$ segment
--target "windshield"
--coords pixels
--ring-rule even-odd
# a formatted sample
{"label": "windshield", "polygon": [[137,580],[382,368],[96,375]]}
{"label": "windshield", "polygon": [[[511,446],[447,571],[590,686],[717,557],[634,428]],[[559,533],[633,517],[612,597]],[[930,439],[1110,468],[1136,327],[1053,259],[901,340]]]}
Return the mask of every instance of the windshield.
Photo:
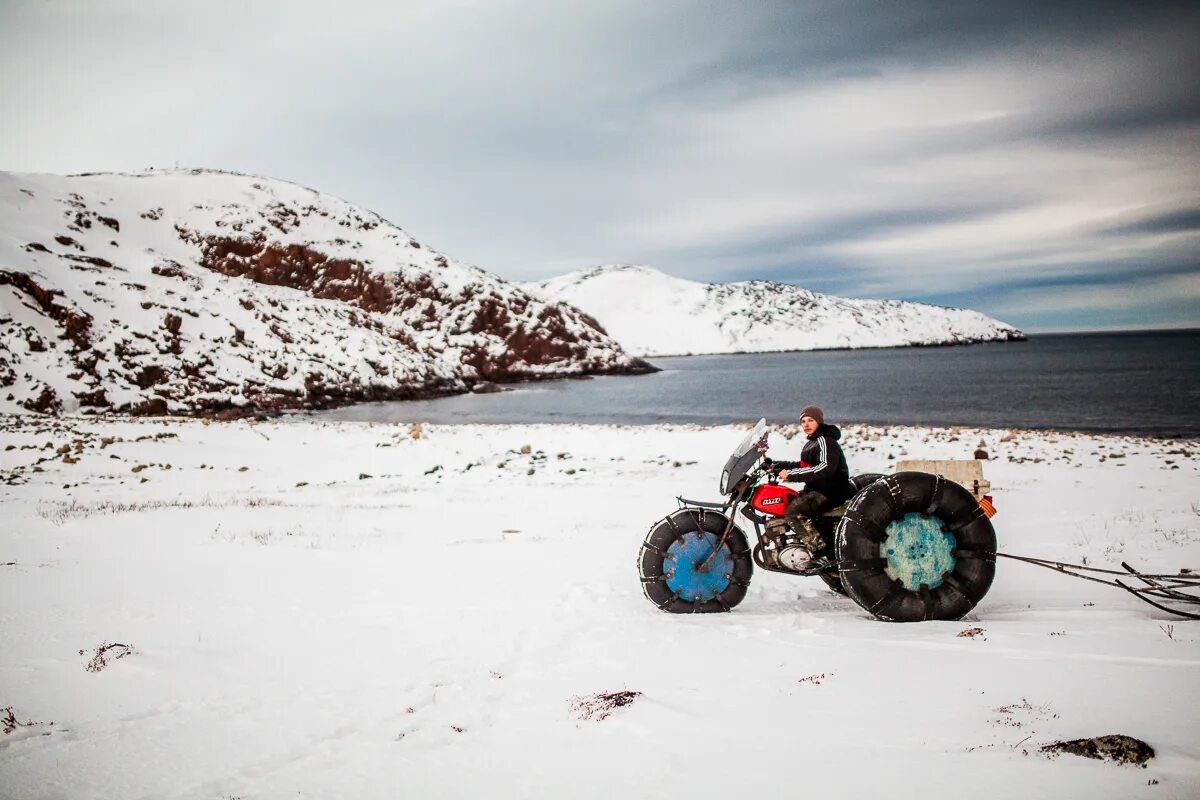
{"label": "windshield", "polygon": [[766,419],[761,418],[733,452],[726,464],[722,473],[720,490],[723,495],[728,494],[731,489],[757,462],[760,456],[758,449],[760,445],[765,446],[766,426]]}

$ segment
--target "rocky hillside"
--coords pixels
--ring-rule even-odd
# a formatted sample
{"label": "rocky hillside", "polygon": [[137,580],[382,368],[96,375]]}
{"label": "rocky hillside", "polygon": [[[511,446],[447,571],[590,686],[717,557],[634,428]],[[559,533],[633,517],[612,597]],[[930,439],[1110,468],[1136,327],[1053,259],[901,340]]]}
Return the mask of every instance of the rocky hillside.
{"label": "rocky hillside", "polygon": [[629,352],[642,356],[651,356],[959,344],[1025,339],[1020,330],[978,312],[902,301],[849,299],[816,293],[793,285],[763,280],[726,284],[708,284],[677,278],[647,267],[622,265],[595,267],[526,286],[549,299],[573,304],[595,319]]}
{"label": "rocky hillside", "polygon": [[314,408],[361,400],[416,398],[478,389],[490,383],[541,377],[648,371],[652,367],[628,355],[587,316],[567,305],[541,299],[495,276],[442,255],[375,214],[319,192],[281,181],[210,171],[156,171],[144,173],[61,176],[0,173],[0,410],[26,409],[55,413],[100,410],[140,413],[242,413],[292,407]]}

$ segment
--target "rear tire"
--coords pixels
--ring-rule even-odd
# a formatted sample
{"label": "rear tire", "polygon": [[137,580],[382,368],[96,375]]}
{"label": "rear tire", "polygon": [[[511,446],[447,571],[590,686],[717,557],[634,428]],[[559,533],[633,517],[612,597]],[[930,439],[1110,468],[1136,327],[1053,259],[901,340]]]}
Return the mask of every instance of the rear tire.
{"label": "rear tire", "polygon": [[753,571],[751,551],[744,533],[735,525],[717,554],[709,559],[729,521],[727,517],[715,511],[695,508],[685,508],[670,514],[650,529],[639,553],[638,568],[644,593],[659,609],[672,613],[709,613],[729,611],[744,599]]}
{"label": "rear tire", "polygon": [[837,529],[837,552],[840,577],[848,595],[870,613],[881,619],[903,622],[959,619],[973,609],[989,590],[995,571],[996,536],[993,527],[974,496],[962,486],[939,476],[918,472],[903,472],[875,481],[855,495]]}

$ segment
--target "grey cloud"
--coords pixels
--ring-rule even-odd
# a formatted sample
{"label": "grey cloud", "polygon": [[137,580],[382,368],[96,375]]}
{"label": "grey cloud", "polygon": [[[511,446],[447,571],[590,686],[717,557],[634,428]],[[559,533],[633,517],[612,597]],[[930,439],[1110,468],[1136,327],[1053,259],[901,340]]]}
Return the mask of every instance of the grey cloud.
{"label": "grey cloud", "polygon": [[732,257],[749,260],[764,256],[791,257],[826,245],[858,239],[866,236],[910,230],[948,222],[966,221],[1021,207],[1018,202],[993,197],[953,203],[924,205],[920,204],[896,208],[865,208],[819,220],[797,222],[784,231],[774,231],[765,235],[750,235],[723,242],[673,249],[669,255],[672,259],[706,256],[716,259]]}
{"label": "grey cloud", "polygon": [[[531,279],[591,263],[637,261],[697,279],[778,278],[853,295],[915,295],[1009,285],[1036,278],[1082,282],[1099,275],[1136,276],[1188,262],[1197,245],[1185,235],[1169,246],[1156,243],[1156,233],[1191,231],[1200,204],[1200,47],[1200,8],[1193,3],[766,2],[579,2],[474,0],[460,5],[347,2],[334,17],[322,3],[188,2],[139,7],[112,0],[83,4],[9,1],[0,10],[0,114],[21,124],[0,126],[1,168],[66,172],[180,164],[229,168],[291,179],[371,207],[427,243],[510,278]],[[946,118],[927,125],[896,105],[896,96]],[[1154,209],[1130,218],[1128,208]]]}
{"label": "grey cloud", "polygon": [[1113,235],[1181,233],[1186,232],[1200,232],[1200,207],[1193,207],[1162,212],[1146,216],[1141,219],[1105,229],[1105,233]]}
{"label": "grey cloud", "polygon": [[1180,83],[1190,84],[1184,90],[1180,90],[1178,102],[1160,103],[1135,107],[1120,107],[1078,113],[1059,120],[1050,121],[1038,127],[1036,134],[1047,137],[1076,137],[1092,140],[1102,140],[1133,134],[1138,134],[1164,127],[1200,124],[1200,63],[1197,71]]}
{"label": "grey cloud", "polygon": [[732,75],[750,75],[758,77],[817,78],[874,73],[885,67],[900,65],[950,65],[996,53],[1026,52],[1044,57],[1065,49],[1086,47],[1107,40],[1116,32],[1163,25],[1200,27],[1200,10],[1191,2],[1130,3],[1114,0],[1045,3],[1035,0],[994,3],[966,3],[955,0],[923,0],[901,3],[881,3],[864,0],[834,2],[783,2],[755,5],[762,20],[743,46],[691,73],[690,81]]}

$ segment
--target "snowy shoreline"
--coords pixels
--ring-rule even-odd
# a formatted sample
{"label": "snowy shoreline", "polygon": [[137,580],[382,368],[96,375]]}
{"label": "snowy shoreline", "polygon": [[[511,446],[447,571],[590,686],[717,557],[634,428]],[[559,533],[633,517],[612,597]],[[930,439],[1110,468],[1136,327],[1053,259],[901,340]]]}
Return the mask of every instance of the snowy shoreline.
{"label": "snowy shoreline", "polygon": [[733,350],[716,350],[712,351],[673,353],[667,352],[646,354],[643,358],[681,358],[716,355],[760,355],[802,353],[847,352],[865,350],[893,350],[925,348],[967,347],[976,345],[991,344],[1028,343],[1028,337],[1023,334],[1021,338],[998,339],[994,338],[964,338],[954,341],[900,343],[896,344],[826,346],[807,348],[796,347],[781,349]]}
{"label": "snowy shoreline", "polygon": [[[230,796],[640,797],[665,789],[697,796],[794,797],[797,782],[818,796],[850,797],[881,790],[906,798],[969,785],[976,796],[1187,797],[1200,793],[1200,727],[1190,713],[1200,699],[1200,624],[1170,618],[1119,591],[1007,561],[987,597],[961,622],[884,625],[813,580],[756,572],[746,601],[731,614],[684,618],[658,613],[642,595],[633,562],[646,528],[674,508],[674,495],[716,500],[719,469],[746,426],[668,425],[432,425],[281,420],[221,422],[175,418],[104,419],[3,415],[0,420],[4,530],[0,536],[0,708],[12,707],[20,725],[0,738],[5,791],[15,797]],[[982,446],[999,514],[994,520],[1002,551],[1107,566],[1126,561],[1147,569],[1200,568],[1200,441],[1059,432],[846,425],[846,450],[853,472],[888,472],[902,458],[968,458]],[[1053,740],[1110,733],[1142,737],[1158,752],[1145,770],[1037,752]],[[606,719],[581,719],[575,698],[621,690],[642,692]],[[795,457],[795,427],[772,427],[772,456]],[[695,770],[698,742],[720,743],[721,769]],[[97,649],[112,642],[131,646],[126,655],[90,672]]]}

